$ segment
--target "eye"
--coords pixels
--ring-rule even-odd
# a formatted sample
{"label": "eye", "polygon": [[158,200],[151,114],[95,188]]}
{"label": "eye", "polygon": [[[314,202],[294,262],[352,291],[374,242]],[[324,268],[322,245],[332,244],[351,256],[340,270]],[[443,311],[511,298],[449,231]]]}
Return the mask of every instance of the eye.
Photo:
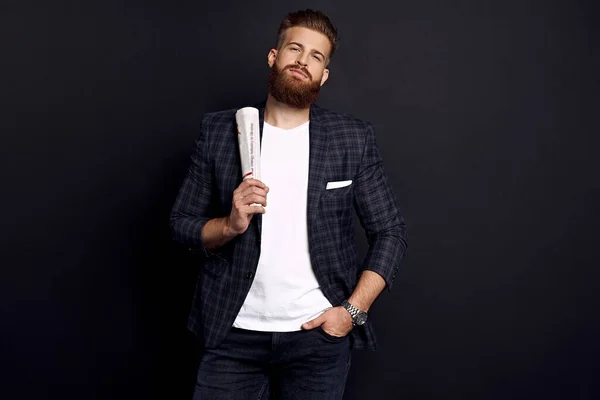
{"label": "eye", "polygon": [[317,55],[313,55],[313,58],[318,61],[320,62],[321,61],[321,57]]}
{"label": "eye", "polygon": [[291,47],[291,50],[294,51],[299,51],[299,48],[297,47]]}

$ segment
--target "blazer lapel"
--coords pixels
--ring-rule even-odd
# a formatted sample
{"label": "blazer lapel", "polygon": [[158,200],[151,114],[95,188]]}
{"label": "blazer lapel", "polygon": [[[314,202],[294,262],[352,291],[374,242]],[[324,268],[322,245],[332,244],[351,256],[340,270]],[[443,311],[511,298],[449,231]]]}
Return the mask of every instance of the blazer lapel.
{"label": "blazer lapel", "polygon": [[321,122],[321,110],[317,105],[312,105],[310,112],[309,139],[309,172],[307,202],[307,216],[309,233],[311,228],[311,220],[316,217],[318,213],[319,199],[325,185],[324,181],[327,149],[328,144],[327,133]]}
{"label": "blazer lapel", "polygon": [[[266,101],[264,101],[255,106],[259,112],[259,128],[261,149],[262,151],[262,143],[264,123],[264,113],[265,109]],[[259,241],[261,237],[262,227],[262,214],[255,214],[253,218],[257,220],[258,235]]]}

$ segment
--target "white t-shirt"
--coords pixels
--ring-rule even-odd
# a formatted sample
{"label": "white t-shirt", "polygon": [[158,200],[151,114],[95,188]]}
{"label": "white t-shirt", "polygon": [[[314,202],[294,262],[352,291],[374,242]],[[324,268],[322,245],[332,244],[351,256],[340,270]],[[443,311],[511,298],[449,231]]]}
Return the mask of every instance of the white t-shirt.
{"label": "white t-shirt", "polygon": [[309,122],[288,130],[270,126],[265,121],[261,145],[261,179],[268,187],[266,214],[262,214],[261,254],[253,283],[233,326],[238,328],[261,331],[293,331],[300,330],[303,323],[316,317],[332,305],[323,294],[314,274],[309,256],[307,225],[307,198],[309,163]]}

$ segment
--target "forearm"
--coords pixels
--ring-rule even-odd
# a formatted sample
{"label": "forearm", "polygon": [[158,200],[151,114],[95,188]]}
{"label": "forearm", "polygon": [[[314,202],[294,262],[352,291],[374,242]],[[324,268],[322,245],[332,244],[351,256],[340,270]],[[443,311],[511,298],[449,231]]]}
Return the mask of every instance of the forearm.
{"label": "forearm", "polygon": [[229,216],[225,217],[217,218],[210,220],[205,224],[201,234],[203,243],[206,249],[213,250],[222,246],[234,238],[236,235],[232,230],[229,223]]}
{"label": "forearm", "polygon": [[359,173],[354,181],[355,185],[355,207],[360,221],[365,231],[369,245],[367,254],[362,264],[366,270],[376,273],[385,280],[386,286],[390,291],[401,260],[407,247],[406,236],[406,225],[398,207],[396,197],[384,171],[382,159],[376,144],[372,127],[368,125],[364,150]]}
{"label": "forearm", "polygon": [[348,300],[351,304],[363,311],[368,311],[371,306],[386,286],[385,280],[377,273],[368,270],[364,270],[361,275],[356,287],[352,294]]}
{"label": "forearm", "polygon": [[407,246],[405,238],[405,226],[402,220],[398,222],[394,223],[394,219],[390,218],[393,225],[371,235],[369,248],[363,261],[364,269],[376,273],[384,279],[388,290],[391,290],[391,288]]}

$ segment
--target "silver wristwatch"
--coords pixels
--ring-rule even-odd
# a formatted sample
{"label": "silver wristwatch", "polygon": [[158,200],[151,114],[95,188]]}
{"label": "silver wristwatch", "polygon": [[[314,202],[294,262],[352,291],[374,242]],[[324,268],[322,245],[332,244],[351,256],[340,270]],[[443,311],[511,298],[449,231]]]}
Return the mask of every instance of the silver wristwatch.
{"label": "silver wristwatch", "polygon": [[342,301],[342,306],[351,314],[353,326],[361,326],[367,321],[368,315],[365,311],[360,310],[351,304],[346,300]]}

